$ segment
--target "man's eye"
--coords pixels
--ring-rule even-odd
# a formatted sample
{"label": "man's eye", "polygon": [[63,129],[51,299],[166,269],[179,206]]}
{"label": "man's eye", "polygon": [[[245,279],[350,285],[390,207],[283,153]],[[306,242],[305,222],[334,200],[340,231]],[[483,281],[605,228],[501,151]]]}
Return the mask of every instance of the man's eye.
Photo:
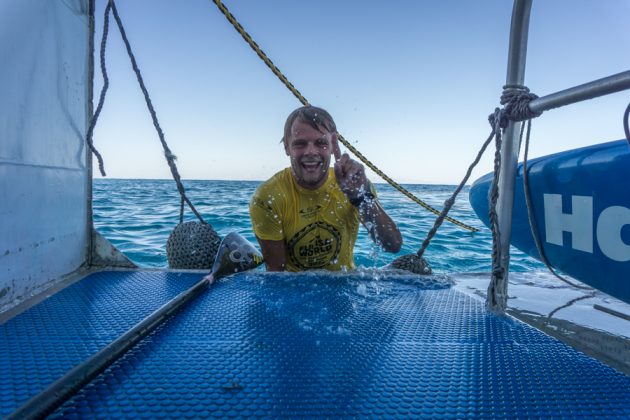
{"label": "man's eye", "polygon": [[328,146],[328,142],[326,141],[319,141],[315,144],[317,144],[317,147],[322,148],[327,148]]}

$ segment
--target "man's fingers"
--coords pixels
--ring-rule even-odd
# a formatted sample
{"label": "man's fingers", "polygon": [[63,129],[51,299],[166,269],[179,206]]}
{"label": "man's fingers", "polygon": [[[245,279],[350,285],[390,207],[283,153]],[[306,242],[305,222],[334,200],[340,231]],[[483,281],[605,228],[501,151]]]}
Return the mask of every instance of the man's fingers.
{"label": "man's fingers", "polygon": [[334,164],[335,175],[338,181],[339,182],[345,185],[350,182],[351,183],[362,182],[365,178],[364,166],[351,159],[347,153],[343,153],[339,159]]}
{"label": "man's fingers", "polygon": [[339,184],[341,184],[343,179],[343,169],[341,164],[338,160],[334,165],[334,171],[336,179]]}
{"label": "man's fingers", "polygon": [[339,175],[343,177],[347,176],[348,171],[350,168],[348,165],[350,161],[349,157],[347,153],[343,153],[340,157],[341,158],[337,159],[334,165],[335,167],[339,167],[340,171]]}
{"label": "man's fingers", "polygon": [[341,150],[339,146],[337,134],[335,133],[332,138],[333,151],[335,159],[335,161],[339,161],[341,158]]}
{"label": "man's fingers", "polygon": [[339,161],[341,158],[341,151],[338,145],[337,146],[333,146],[335,161]]}
{"label": "man's fingers", "polygon": [[339,184],[343,183],[345,185],[349,181],[353,171],[353,161],[349,157],[348,153],[344,153],[334,164],[335,175]]}

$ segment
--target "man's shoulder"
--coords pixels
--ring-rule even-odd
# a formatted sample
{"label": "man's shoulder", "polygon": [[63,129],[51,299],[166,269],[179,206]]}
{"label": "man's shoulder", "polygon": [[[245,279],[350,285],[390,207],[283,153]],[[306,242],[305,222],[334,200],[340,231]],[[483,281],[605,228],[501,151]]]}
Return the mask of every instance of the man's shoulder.
{"label": "man's shoulder", "polygon": [[291,175],[290,168],[285,168],[275,174],[270,178],[259,185],[253,195],[252,202],[273,203],[277,206],[284,202],[287,197],[291,196],[290,190],[292,187]]}
{"label": "man's shoulder", "polygon": [[271,193],[276,193],[280,190],[286,189],[291,186],[290,172],[290,168],[285,168],[275,174],[270,178],[266,181],[262,182],[256,189],[256,195],[267,195]]}
{"label": "man's shoulder", "polygon": [[290,168],[286,168],[276,173],[270,178],[259,185],[256,189],[250,201],[250,211],[253,217],[257,217],[256,215],[261,209],[265,212],[271,212],[275,214],[282,211],[285,207],[287,202],[287,197],[292,196],[288,191],[291,187],[291,183],[290,179],[291,175]]}

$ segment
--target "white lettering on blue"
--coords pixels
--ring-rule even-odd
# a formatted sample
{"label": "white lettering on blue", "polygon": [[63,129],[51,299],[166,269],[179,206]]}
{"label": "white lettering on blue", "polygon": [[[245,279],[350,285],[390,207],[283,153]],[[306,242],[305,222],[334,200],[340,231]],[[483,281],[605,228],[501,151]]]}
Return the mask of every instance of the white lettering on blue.
{"label": "white lettering on blue", "polygon": [[[562,196],[558,194],[543,194],[544,206],[546,241],[551,244],[563,246],[563,232],[571,232],[572,249],[593,253],[593,197],[587,196],[571,196],[572,208],[570,213],[562,213]],[[602,211],[598,217],[596,227],[596,237],[599,248],[605,256],[615,261],[622,262],[630,261],[630,244],[625,243],[622,238],[622,230],[626,225],[630,225],[630,209],[622,206],[610,206]]]}
{"label": "white lettering on blue", "polygon": [[562,196],[558,194],[544,194],[544,209],[545,221],[546,241],[552,244],[563,246],[563,232],[570,232],[572,235],[572,245],[573,249],[591,253],[593,252],[593,214],[592,197],[586,196],[572,196],[572,213],[562,213]]}
{"label": "white lettering on blue", "polygon": [[630,209],[620,206],[612,206],[603,210],[600,215],[598,221],[596,234],[599,247],[605,255],[613,260],[621,262],[625,262],[630,260],[630,245],[624,243],[621,237],[621,230],[626,225],[630,225]]}

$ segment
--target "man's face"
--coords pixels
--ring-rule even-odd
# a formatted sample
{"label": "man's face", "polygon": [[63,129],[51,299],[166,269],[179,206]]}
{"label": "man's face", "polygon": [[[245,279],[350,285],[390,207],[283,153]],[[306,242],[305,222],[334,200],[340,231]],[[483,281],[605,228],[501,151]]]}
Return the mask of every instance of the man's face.
{"label": "man's face", "polygon": [[292,123],[289,139],[286,139],[285,148],[286,154],[290,157],[293,174],[298,184],[304,188],[313,190],[318,188],[324,184],[327,178],[331,155],[333,151],[333,133],[328,132],[324,127],[320,126],[321,131],[313,128],[309,125],[298,120]]}

